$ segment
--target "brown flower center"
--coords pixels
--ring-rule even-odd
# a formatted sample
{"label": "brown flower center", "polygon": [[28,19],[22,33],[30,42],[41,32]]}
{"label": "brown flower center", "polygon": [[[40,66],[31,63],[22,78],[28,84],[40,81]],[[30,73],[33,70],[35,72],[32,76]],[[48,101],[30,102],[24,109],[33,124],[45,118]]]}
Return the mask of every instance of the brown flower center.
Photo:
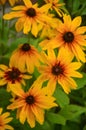
{"label": "brown flower center", "polygon": [[8,80],[12,82],[13,83],[15,83],[15,81],[20,81],[21,79],[20,75],[21,73],[18,69],[13,67],[12,70],[6,72],[4,78],[5,76],[6,80]]}
{"label": "brown flower center", "polygon": [[64,32],[63,39],[65,42],[69,43],[73,42],[74,38],[74,34],[71,32],[66,32],[65,34]]}
{"label": "brown flower center", "polygon": [[31,105],[34,104],[35,100],[33,96],[32,95],[28,95],[30,96],[26,97],[26,100],[27,104]]}
{"label": "brown flower center", "polygon": [[32,17],[36,16],[36,12],[34,8],[30,8],[26,11],[26,15],[30,17]]}
{"label": "brown flower center", "polygon": [[22,51],[28,51],[32,48],[31,47],[28,43],[24,43],[26,44],[23,44],[22,48],[21,46]]}
{"label": "brown flower center", "polygon": [[57,76],[61,74],[63,74],[63,70],[62,66],[59,65],[61,64],[55,64],[52,68],[52,73]]}

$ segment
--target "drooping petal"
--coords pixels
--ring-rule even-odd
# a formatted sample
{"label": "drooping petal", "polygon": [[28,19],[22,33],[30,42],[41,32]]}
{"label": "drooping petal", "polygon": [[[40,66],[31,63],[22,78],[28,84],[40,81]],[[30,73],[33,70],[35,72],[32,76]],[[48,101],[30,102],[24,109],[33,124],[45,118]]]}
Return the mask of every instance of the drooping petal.
{"label": "drooping petal", "polygon": [[36,106],[33,105],[31,108],[32,111],[36,117],[36,120],[41,124],[43,124],[44,120],[44,111],[40,108]]}
{"label": "drooping petal", "polygon": [[54,92],[56,87],[56,80],[54,80],[53,78],[49,80],[47,86],[47,95],[53,95]]}
{"label": "drooping petal", "polygon": [[26,104],[23,108],[22,106],[19,117],[21,123],[24,124],[25,121],[27,116],[26,113],[27,115],[27,110],[26,112],[27,108],[26,110]]}
{"label": "drooping petal", "polygon": [[15,25],[17,32],[19,32],[23,29],[25,20],[25,18],[21,17],[23,18],[19,18]]}
{"label": "drooping petal", "polygon": [[24,27],[23,31],[25,34],[29,34],[28,33],[31,29],[31,22],[29,18],[27,16],[25,23],[24,22]]}
{"label": "drooping petal", "polygon": [[33,22],[31,31],[34,36],[37,37],[38,31],[38,27],[36,22],[34,20]]}
{"label": "drooping petal", "polygon": [[30,107],[27,107],[27,121],[29,124],[31,128],[35,127],[35,117]]}

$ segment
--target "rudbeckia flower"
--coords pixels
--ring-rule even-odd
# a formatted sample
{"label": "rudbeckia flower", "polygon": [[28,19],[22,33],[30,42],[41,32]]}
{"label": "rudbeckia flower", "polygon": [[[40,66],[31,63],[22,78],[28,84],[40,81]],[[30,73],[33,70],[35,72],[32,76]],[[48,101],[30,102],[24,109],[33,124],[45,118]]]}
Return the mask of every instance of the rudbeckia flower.
{"label": "rudbeckia flower", "polygon": [[16,90],[19,86],[20,88],[22,84],[23,85],[25,86],[25,82],[24,79],[30,79],[32,76],[25,74],[24,71],[20,71],[18,68],[14,67],[10,66],[12,67],[5,66],[7,65],[0,64],[0,86],[7,84],[7,91],[10,91],[12,87],[16,87]]}
{"label": "rudbeckia flower", "polygon": [[15,129],[8,124],[13,118],[8,116],[11,114],[8,112],[2,113],[3,109],[1,107],[0,110],[0,130],[13,130]]}
{"label": "rudbeckia flower", "polygon": [[41,73],[36,82],[40,83],[40,82],[42,83],[46,81],[48,81],[47,86],[48,94],[49,92],[51,96],[52,92],[53,94],[54,92],[57,84],[58,87],[58,84],[63,88],[64,92],[68,94],[69,93],[71,89],[75,89],[77,88],[77,84],[76,83],[72,77],[75,77],[82,78],[82,74],[81,74],[76,70],[79,69],[81,67],[81,63],[79,62],[72,62],[73,57],[70,56],[72,55],[67,55],[69,54],[65,51],[59,52],[57,56],[55,54],[53,50],[49,50],[48,53],[48,54],[47,56],[44,52],[41,54],[44,60],[44,65],[42,65],[39,67],[38,68],[39,72]]}
{"label": "rudbeckia flower", "polygon": [[41,61],[40,56],[36,48],[33,46],[27,43],[19,45],[19,48],[14,51],[10,59],[10,64],[15,66],[19,68],[21,70],[25,70],[26,68],[29,73],[33,73],[34,69],[35,66],[39,66],[40,65],[39,61],[40,59]]}
{"label": "rudbeckia flower", "polygon": [[14,88],[12,89],[13,93],[15,93],[17,95],[17,99],[14,100],[13,103],[8,106],[7,109],[11,109],[12,110],[17,109],[17,119],[18,117],[20,121],[23,125],[26,120],[27,120],[27,121],[31,128],[35,127],[35,121],[39,122],[42,125],[44,121],[44,111],[45,109],[49,109],[58,105],[54,102],[55,100],[55,98],[51,96],[46,95],[44,92],[46,90],[43,90],[47,88],[46,87],[41,88],[41,87],[39,84],[38,86],[34,83],[27,92],[24,92],[23,89],[19,88],[19,89]]}
{"label": "rudbeckia flower", "polygon": [[3,18],[7,20],[15,18],[19,18],[17,22],[16,23],[15,27],[16,27],[17,32],[21,31],[23,28],[23,32],[26,34],[31,31],[31,32],[34,36],[38,36],[37,35],[39,31],[39,24],[46,24],[44,23],[48,21],[52,21],[52,20],[51,18],[47,16],[48,10],[50,6],[50,4],[47,4],[39,8],[37,2],[36,4],[32,4],[30,0],[23,0],[25,5],[17,6],[13,8],[12,7],[12,12],[9,13],[4,15]]}
{"label": "rudbeckia flower", "polygon": [[43,0],[47,3],[50,3],[51,5],[50,9],[53,10],[55,10],[60,17],[64,14],[62,10],[62,6],[66,5],[64,4],[66,3],[60,3],[59,0]]}
{"label": "rudbeckia flower", "polygon": [[63,20],[65,21],[62,23],[60,23],[57,29],[57,33],[55,37],[48,42],[47,49],[51,47],[51,48],[55,48],[59,47],[60,51],[62,52],[63,49],[71,54],[71,55],[76,57],[77,59],[78,60],[82,60],[80,61],[84,62],[86,61],[85,56],[84,50],[86,45],[86,36],[85,34],[86,30],[86,26],[81,26],[80,28],[81,21],[81,19],[82,21],[81,16],[78,16],[76,17],[72,20],[70,16],[68,15],[64,15]]}

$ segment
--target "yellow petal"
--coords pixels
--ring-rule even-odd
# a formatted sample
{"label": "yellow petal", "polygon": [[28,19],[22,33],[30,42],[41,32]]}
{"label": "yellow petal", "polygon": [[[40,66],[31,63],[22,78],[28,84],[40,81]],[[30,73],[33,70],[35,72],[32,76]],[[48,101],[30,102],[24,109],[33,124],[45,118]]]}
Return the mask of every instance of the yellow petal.
{"label": "yellow petal", "polygon": [[[9,125],[5,125],[4,128],[8,130],[14,130],[14,128],[13,127]],[[4,130],[4,129],[3,128],[3,130]]]}
{"label": "yellow petal", "polygon": [[66,15],[66,13],[63,17],[64,22],[67,27],[70,28],[71,24],[71,16],[70,15]]}
{"label": "yellow petal", "polygon": [[68,65],[68,69],[71,68],[69,69],[73,68],[71,69],[76,70],[80,68],[82,64],[79,62],[74,62]]}
{"label": "yellow petal", "polygon": [[25,120],[26,120],[26,115],[27,117],[26,112],[26,104],[25,106],[21,108],[19,119],[22,124],[24,124]]}
{"label": "yellow petal", "polygon": [[31,21],[27,16],[25,23],[24,22],[24,27],[23,31],[25,34],[29,34],[28,33],[31,29]]}
{"label": "yellow petal", "polygon": [[6,112],[2,114],[2,117],[5,118],[9,116],[11,114],[8,112]]}
{"label": "yellow petal", "polygon": [[53,49],[49,49],[48,52],[48,54],[49,60],[53,61],[57,60],[56,59],[55,53]]}
{"label": "yellow petal", "polygon": [[82,26],[82,27],[77,28],[76,33],[79,34],[84,34],[86,31],[86,26]]}
{"label": "yellow petal", "polygon": [[76,71],[71,71],[70,69],[69,74],[69,76],[81,78],[83,78],[83,75]]}
{"label": "yellow petal", "polygon": [[36,21],[33,21],[32,27],[31,31],[34,36],[37,37],[38,31],[38,27]]}
{"label": "yellow petal", "polygon": [[32,4],[30,0],[23,0],[25,5],[28,7],[32,6]]}
{"label": "yellow petal", "polygon": [[0,79],[0,86],[2,86],[8,83],[7,82],[5,79],[4,79]]}
{"label": "yellow petal", "polygon": [[8,123],[14,118],[10,117],[8,119],[7,117],[4,121],[4,123]]}
{"label": "yellow petal", "polygon": [[53,95],[54,92],[56,88],[56,81],[54,79],[50,79],[48,82],[47,87],[47,95]]}
{"label": "yellow petal", "polygon": [[24,79],[29,79],[33,77],[29,75],[24,75],[24,77],[23,75]]}
{"label": "yellow petal", "polygon": [[[34,72],[34,63],[33,63],[34,61],[33,62],[31,57],[29,58],[28,56],[26,58],[28,59],[26,59],[26,67],[27,67],[27,71],[31,74]],[[31,58],[31,59],[30,58]]]}
{"label": "yellow petal", "polygon": [[13,93],[14,93],[18,96],[23,97],[24,93],[23,89],[21,88],[20,84],[16,83],[17,84],[10,84],[10,87]]}
{"label": "yellow petal", "polygon": [[82,60],[80,61],[85,62],[86,61],[85,58],[85,54],[82,50],[80,46],[78,44],[74,44],[76,45],[72,46],[72,49],[77,59],[78,60]]}
{"label": "yellow petal", "polygon": [[23,28],[25,20],[25,18],[21,17],[23,18],[19,18],[15,25],[17,32],[21,31]]}
{"label": "yellow petal", "polygon": [[15,100],[11,105],[8,105],[7,109],[14,109],[19,108],[23,106],[24,106],[25,102],[24,100],[17,100],[19,99]]}
{"label": "yellow petal", "polygon": [[44,120],[44,111],[40,108],[36,106],[31,106],[31,109],[35,116],[37,121],[41,124],[43,124]]}
{"label": "yellow petal", "polygon": [[16,6],[11,9],[13,10],[25,10],[27,8],[24,6],[18,5],[20,6]]}
{"label": "yellow petal", "polygon": [[63,89],[65,93],[69,94],[70,90],[71,92],[68,82],[65,81],[67,80],[59,79],[58,82],[61,86]]}
{"label": "yellow petal", "polygon": [[81,16],[77,16],[79,17],[74,18],[71,25],[71,29],[74,30],[79,26],[80,26],[81,22],[82,21]]}
{"label": "yellow petal", "polygon": [[40,11],[45,12],[47,13],[51,6],[51,4],[49,3],[47,4],[46,4],[40,8]]}
{"label": "yellow petal", "polygon": [[2,17],[7,20],[8,20],[18,17],[23,17],[25,15],[20,11],[16,11],[18,12],[11,12],[7,14],[6,14]]}
{"label": "yellow petal", "polygon": [[26,112],[27,110],[27,121],[29,124],[31,128],[35,127],[35,117],[33,113],[32,112],[31,108],[29,107],[28,106]]}
{"label": "yellow petal", "polygon": [[8,68],[6,65],[2,64],[0,64],[0,69],[3,70],[7,70]]}
{"label": "yellow petal", "polygon": [[[69,51],[67,46],[65,47],[61,47],[58,53],[57,60],[61,61],[66,64],[67,64],[71,62],[72,61],[74,57],[72,53]],[[66,60],[66,63],[65,62]]]}

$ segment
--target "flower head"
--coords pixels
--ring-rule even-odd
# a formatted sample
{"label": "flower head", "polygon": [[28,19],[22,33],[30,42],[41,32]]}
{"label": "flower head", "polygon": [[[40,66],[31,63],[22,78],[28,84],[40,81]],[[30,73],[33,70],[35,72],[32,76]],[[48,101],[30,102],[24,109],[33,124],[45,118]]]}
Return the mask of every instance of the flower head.
{"label": "flower head", "polygon": [[35,84],[35,82],[27,92],[24,92],[21,88],[17,89],[13,88],[12,90],[14,94],[15,93],[17,95],[17,99],[14,100],[12,104],[7,107],[9,109],[17,109],[17,119],[18,117],[20,121],[23,125],[26,119],[27,121],[31,127],[35,127],[35,120],[39,122],[41,124],[43,124],[44,120],[44,109],[49,109],[58,105],[55,102],[54,104],[55,99],[54,97],[46,95],[44,92],[45,91],[43,87],[42,89],[40,85],[36,86]]}
{"label": "flower head", "polygon": [[10,113],[8,112],[6,112],[2,114],[2,110],[4,109],[0,108],[0,130],[14,130],[13,127],[12,127],[9,125],[8,124],[12,119],[12,117],[9,117]]}
{"label": "flower head", "polygon": [[29,79],[33,76],[26,75],[22,70],[21,72],[18,68],[14,67],[8,67],[5,65],[1,64],[0,67],[0,85],[4,85],[7,84],[7,90],[10,91],[12,87],[17,87],[15,88],[21,87],[21,84],[25,85],[25,83],[24,79]]}
{"label": "flower head", "polygon": [[12,12],[9,13],[4,15],[3,18],[7,20],[15,18],[19,18],[18,21],[17,21],[15,26],[17,31],[19,32],[20,31],[23,29],[23,32],[26,34],[31,31],[31,32],[34,36],[38,36],[37,35],[39,31],[39,24],[40,24],[44,23],[45,25],[45,22],[53,20],[47,16],[47,13],[50,6],[50,4],[47,4],[39,8],[37,2],[36,4],[32,4],[30,0],[23,0],[25,5],[15,6],[17,7],[12,8]]}
{"label": "flower head", "polygon": [[72,20],[70,16],[68,15],[64,15],[63,20],[65,21],[62,23],[60,23],[57,29],[57,35],[52,39],[50,41],[47,46],[47,48],[52,47],[50,48],[55,48],[59,47],[59,48],[62,53],[63,48],[66,52],[67,50],[71,55],[76,57],[78,61],[79,60],[82,60],[80,61],[85,62],[84,46],[86,46],[86,35],[84,34],[86,31],[86,27],[84,26],[80,27],[81,22],[81,18],[82,17],[78,16]]}
{"label": "flower head", "polygon": [[55,10],[60,17],[64,14],[62,10],[62,6],[66,5],[64,4],[66,3],[59,3],[59,0],[43,0],[47,3],[50,3],[51,4],[51,8],[49,9]]}
{"label": "flower head", "polygon": [[75,77],[82,78],[82,73],[81,75],[78,71],[77,73],[77,69],[79,69],[81,65],[81,63],[77,62],[72,62],[72,58],[73,59],[70,55],[68,57],[68,53],[64,51],[63,52],[59,52],[57,57],[56,55],[55,57],[55,54],[53,50],[49,50],[48,53],[48,54],[47,56],[44,52],[42,55],[44,56],[42,56],[44,60],[44,65],[41,65],[38,69],[41,74],[38,78],[37,81],[39,83],[41,82],[42,83],[48,80],[47,88],[48,92],[49,94],[50,92],[50,96],[55,90],[57,82],[59,85],[60,83],[60,85],[67,94],[69,93],[71,89],[75,89],[77,88],[77,84],[76,83],[72,77]]}
{"label": "flower head", "polygon": [[14,51],[10,59],[10,64],[15,66],[19,68],[21,70],[25,70],[26,69],[29,73],[33,73],[34,69],[34,66],[39,66],[39,62],[40,56],[38,52],[35,47],[27,43],[26,43],[19,45],[19,48]]}

